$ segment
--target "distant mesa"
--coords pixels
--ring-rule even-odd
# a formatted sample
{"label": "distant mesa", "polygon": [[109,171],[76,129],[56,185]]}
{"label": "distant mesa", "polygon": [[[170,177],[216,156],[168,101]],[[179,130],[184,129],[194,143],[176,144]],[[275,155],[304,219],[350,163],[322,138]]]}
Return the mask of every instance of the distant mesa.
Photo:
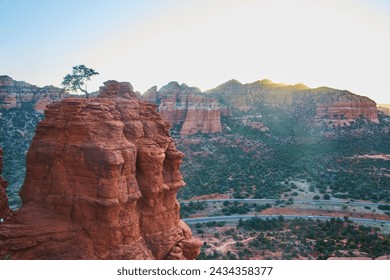
{"label": "distant mesa", "polygon": [[221,132],[222,128],[220,119],[221,113],[221,107],[217,100],[210,98],[201,95],[201,90],[195,87],[190,87],[185,84],[180,85],[176,82],[171,82],[157,91],[157,87],[152,87],[142,96],[143,100],[157,105],[160,113],[173,127],[177,126],[182,136],[195,134],[198,133],[214,133]]}
{"label": "distant mesa", "polygon": [[97,98],[69,98],[48,105],[45,111],[45,118],[39,124],[27,155],[27,173],[20,195],[23,201],[23,207],[12,215],[9,220],[0,225],[0,257],[8,257],[14,259],[194,259],[199,253],[201,242],[192,238],[191,229],[179,218],[179,204],[176,198],[177,191],[184,185],[179,169],[183,154],[177,150],[173,141],[168,132],[169,126],[156,111],[155,106],[137,99],[130,84],[108,81],[101,87]]}
{"label": "distant mesa", "polygon": [[[232,79],[212,89],[203,92],[198,88],[175,82],[171,82],[158,90],[156,86],[152,87],[142,95],[138,92],[132,91],[135,96],[158,106],[158,110],[164,118],[183,136],[199,133],[217,133],[222,131],[221,116],[230,116],[241,112],[258,111],[266,107],[292,111],[293,115],[302,114],[306,117],[310,115],[313,120],[332,126],[350,126],[352,122],[361,118],[373,123],[379,124],[378,110],[389,115],[386,105],[377,107],[375,102],[366,97],[357,95],[348,91],[322,87],[312,89],[303,84],[290,85],[275,83],[270,80],[266,79],[244,84],[236,80]],[[25,104],[32,104],[35,110],[43,112],[46,106],[52,102],[61,100],[69,96],[61,89],[51,86],[41,88],[24,82],[18,82],[7,76],[0,76],[0,109],[18,108]]]}
{"label": "distant mesa", "polygon": [[63,100],[67,95],[64,90],[53,86],[46,86],[41,88],[27,83],[13,80],[10,76],[0,76],[0,109],[5,109],[18,108],[26,104],[31,104],[35,110],[43,112],[47,105],[55,101]]}
{"label": "distant mesa", "polygon": [[350,126],[352,122],[358,119],[365,119],[373,123],[379,124],[378,114],[378,110],[374,101],[366,97],[357,95],[345,90],[340,90],[324,87],[312,89],[303,84],[289,85],[275,83],[267,79],[251,83],[243,84],[235,80],[229,81],[205,92],[205,95],[217,99],[220,103],[231,109],[233,115],[242,112],[260,112],[266,108],[279,108],[284,111],[286,110],[295,116],[309,117],[313,120],[320,121],[325,124],[330,125],[335,125]]}
{"label": "distant mesa", "polygon": [[[379,125],[378,110],[375,102],[366,97],[357,95],[345,90],[339,90],[327,87],[321,87],[312,89],[301,83],[293,85],[275,83],[270,80],[265,79],[245,84],[233,79],[203,93],[197,87],[189,87],[185,84],[180,84],[176,82],[172,82],[158,90],[155,85],[142,95],[143,100],[156,104],[163,117],[168,120],[173,128],[179,131],[181,136],[191,135],[198,133],[214,133],[222,131],[221,116],[239,116],[243,113],[251,115],[271,109],[277,114],[284,112],[290,113],[292,117],[300,119],[304,122],[331,127],[343,126],[347,127],[357,120],[362,119]],[[263,123],[247,119],[242,121],[247,125],[265,132],[270,129]]]}

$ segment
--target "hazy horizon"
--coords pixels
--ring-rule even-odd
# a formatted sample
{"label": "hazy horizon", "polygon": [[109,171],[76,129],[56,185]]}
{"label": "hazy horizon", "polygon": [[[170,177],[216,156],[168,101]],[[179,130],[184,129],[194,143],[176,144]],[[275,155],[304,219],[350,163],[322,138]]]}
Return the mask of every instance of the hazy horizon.
{"label": "hazy horizon", "polygon": [[88,84],[91,91],[97,90],[104,81],[112,79],[130,82],[141,94],[156,84],[159,88],[171,81],[199,87],[203,92],[234,78],[244,84],[264,79],[270,79],[276,83],[295,84],[302,83],[311,88],[325,86],[350,91],[356,94],[367,96],[380,104],[390,104],[388,85],[390,37],[390,2],[385,0],[367,1],[362,0],[330,1],[321,0],[315,1],[298,0],[292,1],[270,0],[180,1],[175,0],[121,1],[54,1],[0,0],[0,47],[0,74],[40,86],[49,85],[60,86],[62,79],[75,65],[84,64],[101,73]]}

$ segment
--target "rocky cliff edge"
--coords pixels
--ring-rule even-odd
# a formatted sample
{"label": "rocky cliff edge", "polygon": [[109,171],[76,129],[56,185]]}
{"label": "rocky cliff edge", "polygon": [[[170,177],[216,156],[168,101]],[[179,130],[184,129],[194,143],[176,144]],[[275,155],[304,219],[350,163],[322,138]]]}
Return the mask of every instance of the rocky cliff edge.
{"label": "rocky cliff edge", "polygon": [[130,84],[107,81],[101,89],[98,98],[84,99],[69,98],[49,105],[45,112],[45,119],[39,123],[33,140],[27,155],[27,175],[20,194],[24,205],[6,222],[0,225],[0,257],[16,259],[194,259],[199,253],[201,242],[193,239],[189,227],[179,218],[179,204],[176,198],[177,191],[184,185],[179,169],[183,154],[177,150],[168,130],[168,123],[162,119],[156,111],[156,106],[138,100]]}
{"label": "rocky cliff edge", "polygon": [[181,136],[191,135],[197,133],[217,133],[222,131],[221,120],[221,110],[219,102],[215,99],[205,97],[199,94],[202,92],[197,88],[187,86],[185,83],[180,85],[176,82],[172,82],[157,91],[157,87],[153,87],[146,92],[143,96],[143,100],[153,103],[158,105],[158,110],[166,121],[167,120],[172,126],[179,126]]}

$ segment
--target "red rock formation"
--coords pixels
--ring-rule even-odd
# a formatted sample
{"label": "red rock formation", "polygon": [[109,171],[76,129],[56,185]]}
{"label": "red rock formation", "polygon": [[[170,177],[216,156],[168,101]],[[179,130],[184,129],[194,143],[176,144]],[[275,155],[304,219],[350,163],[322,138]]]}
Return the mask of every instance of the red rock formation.
{"label": "red rock formation", "polygon": [[0,227],[0,257],[8,254],[15,259],[192,259],[198,255],[201,242],[193,239],[189,228],[179,218],[179,204],[176,199],[177,190],[184,185],[179,169],[183,154],[176,150],[174,143],[168,132],[168,124],[156,113],[156,106],[138,100],[129,83],[120,83],[110,80],[100,90],[99,98],[83,99],[71,98],[49,105],[45,113],[45,119],[39,123],[36,133],[27,156],[27,175],[20,194],[24,205],[9,221]]}
{"label": "red rock formation", "polygon": [[207,98],[200,95],[200,90],[196,88],[191,88],[184,84],[180,85],[176,82],[172,82],[157,91],[156,87],[149,89],[144,95],[142,99],[158,105],[158,109],[161,114],[172,126],[180,125],[180,135],[189,135],[197,133],[212,133],[221,132],[222,130],[220,119],[221,113],[220,107],[218,101],[212,98]]}
{"label": "red rock formation", "polygon": [[180,132],[181,135],[189,135],[194,134],[198,132],[205,133],[212,133],[221,132],[222,130],[220,119],[220,110],[218,102],[215,99],[192,95],[188,95],[187,100],[187,110],[185,119]]}
{"label": "red rock formation", "polygon": [[242,84],[234,79],[205,92],[210,96],[218,99],[234,111],[248,112],[250,110],[262,111],[263,107],[274,108],[278,108],[281,110],[293,112],[296,116],[305,117],[313,117],[317,120],[323,120],[327,123],[333,124],[350,125],[350,122],[362,117],[373,123],[379,123],[378,114],[375,102],[366,97],[357,95],[345,90],[339,90],[326,87],[311,89],[302,84],[288,85],[274,83],[268,80],[257,81],[249,84]]}
{"label": "red rock formation", "polygon": [[350,125],[350,122],[360,118],[363,118],[371,122],[375,123],[379,123],[378,115],[378,111],[375,102],[367,99],[367,101],[357,101],[352,99],[350,100],[337,101],[329,103],[321,103],[317,104],[315,119],[328,120],[332,122],[332,124]]}
{"label": "red rock formation", "polygon": [[6,193],[7,181],[1,176],[3,169],[3,162],[2,153],[2,149],[0,146],[0,219],[7,219],[11,212],[8,205],[8,198]]}
{"label": "red rock formation", "polygon": [[51,86],[47,86],[42,88],[23,82],[15,81],[11,78],[7,76],[0,76],[0,109],[9,109],[19,107],[23,104],[27,103],[31,103],[36,111],[44,111],[47,105],[55,101],[63,100],[67,95],[62,89]]}

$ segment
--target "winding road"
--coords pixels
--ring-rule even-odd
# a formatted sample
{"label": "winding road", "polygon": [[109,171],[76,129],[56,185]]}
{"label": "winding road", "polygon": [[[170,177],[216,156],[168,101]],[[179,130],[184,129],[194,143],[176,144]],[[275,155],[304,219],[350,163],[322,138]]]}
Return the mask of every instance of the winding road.
{"label": "winding road", "polygon": [[[338,205],[363,206],[377,207],[380,205],[390,205],[390,204],[384,203],[363,202],[344,200],[294,200],[294,204],[320,205]],[[274,203],[278,200],[276,199],[238,199],[232,198],[230,199],[217,199],[199,200],[195,200],[191,202],[195,202],[194,203],[198,202],[215,203],[220,202],[222,203],[226,201],[230,202],[234,202],[236,201],[242,203],[255,203],[259,204]],[[185,204],[189,204],[191,201],[182,201],[179,203]],[[287,202],[288,200],[283,199],[278,201]]]}
{"label": "winding road", "polygon": [[[241,219],[246,220],[255,217],[262,219],[270,218],[274,218],[281,215],[274,214],[275,215],[242,215],[220,216],[201,217],[193,218],[187,218],[183,219],[187,224],[203,223],[215,221],[238,221]],[[390,204],[386,203],[381,203],[365,202],[345,200],[294,200],[294,204],[311,205],[323,205],[338,206],[342,205],[357,206],[362,206],[377,207],[380,205],[390,205]],[[195,202],[215,203],[222,203],[226,201],[230,202],[251,203],[262,204],[271,203],[275,204],[278,200],[276,199],[238,199],[233,198],[229,199],[219,199],[197,200],[191,202]],[[291,219],[300,218],[318,220],[330,220],[334,216],[321,216],[299,215],[282,215],[286,219]],[[367,222],[385,224],[390,224],[390,221],[374,219],[360,218],[354,218],[348,217],[348,220],[355,222]],[[181,204],[189,204],[191,201],[182,201]],[[283,200],[278,201],[287,202],[288,200]]]}
{"label": "winding road", "polygon": [[[234,215],[230,216],[216,216],[208,217],[186,218],[182,220],[189,224],[204,223],[216,221],[216,222],[221,221],[233,221],[235,222],[241,219],[245,220],[256,217],[256,218],[265,219],[278,218],[276,217],[282,216],[286,219],[293,219],[300,218],[317,220],[329,220],[335,217],[329,216],[316,216],[294,215]],[[361,222],[367,222],[385,224],[390,224],[390,221],[362,218],[352,218],[348,217],[349,222],[350,221],[363,223]]]}

